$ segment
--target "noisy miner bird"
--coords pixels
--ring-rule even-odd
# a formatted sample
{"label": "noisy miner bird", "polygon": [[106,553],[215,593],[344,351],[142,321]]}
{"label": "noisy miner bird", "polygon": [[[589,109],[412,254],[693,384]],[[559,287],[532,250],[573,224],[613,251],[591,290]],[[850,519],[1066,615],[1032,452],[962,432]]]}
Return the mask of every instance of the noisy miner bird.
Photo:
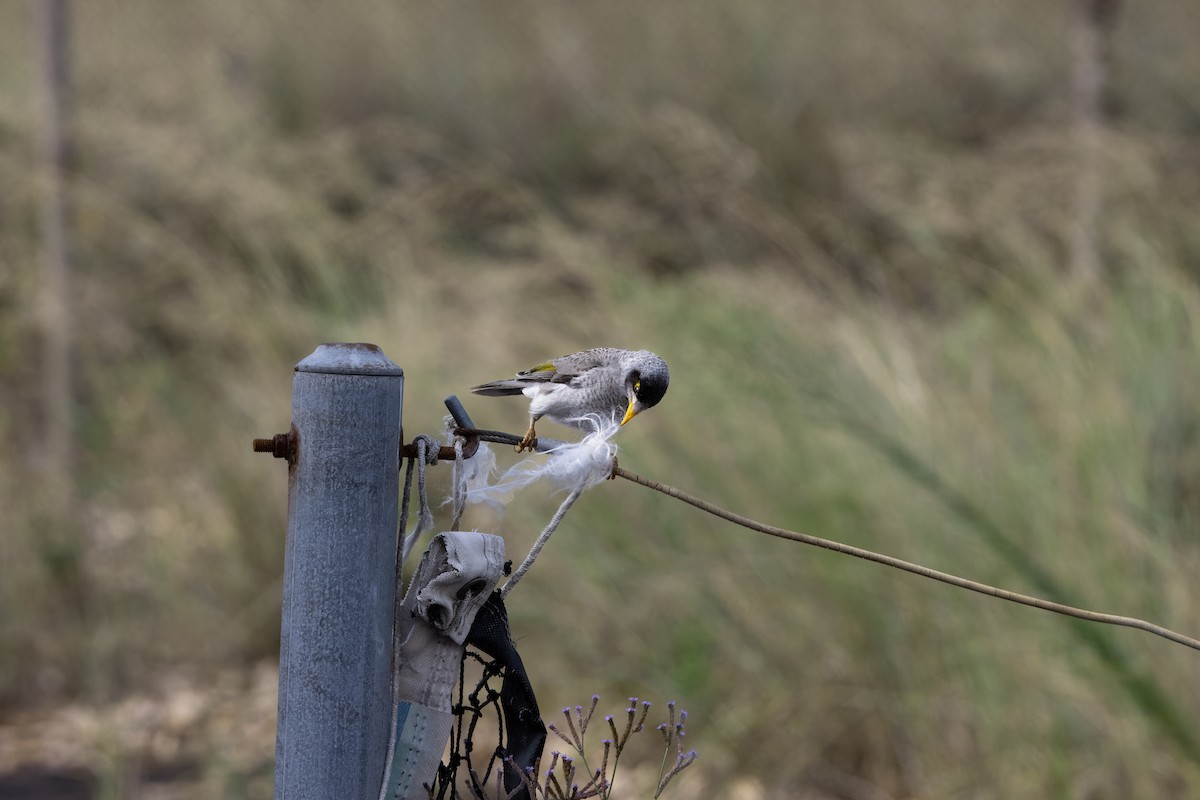
{"label": "noisy miner bird", "polygon": [[536,438],[535,423],[544,416],[557,422],[579,428],[588,427],[587,415],[598,415],[603,419],[613,419],[622,412],[621,426],[643,411],[657,404],[667,392],[670,374],[666,363],[654,353],[613,348],[593,348],[557,358],[518,373],[514,379],[499,380],[473,387],[472,392],[485,396],[503,396],[523,394],[530,399],[530,422],[528,430],[517,447],[517,452],[533,448]]}

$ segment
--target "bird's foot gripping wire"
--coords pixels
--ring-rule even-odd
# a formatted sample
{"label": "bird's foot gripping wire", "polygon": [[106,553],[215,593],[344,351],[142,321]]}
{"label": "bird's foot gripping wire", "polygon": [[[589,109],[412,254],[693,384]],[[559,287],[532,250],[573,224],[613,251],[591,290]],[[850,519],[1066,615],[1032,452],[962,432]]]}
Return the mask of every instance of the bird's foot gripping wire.
{"label": "bird's foot gripping wire", "polygon": [[532,422],[529,428],[522,439],[515,447],[516,452],[520,453],[526,450],[532,451],[536,450],[537,442],[537,438],[535,428]]}

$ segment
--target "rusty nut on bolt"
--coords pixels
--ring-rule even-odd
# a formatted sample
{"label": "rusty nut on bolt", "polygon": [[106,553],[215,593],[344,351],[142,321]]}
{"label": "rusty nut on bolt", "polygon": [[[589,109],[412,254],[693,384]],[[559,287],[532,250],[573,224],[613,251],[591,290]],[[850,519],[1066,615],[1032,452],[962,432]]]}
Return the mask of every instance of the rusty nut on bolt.
{"label": "rusty nut on bolt", "polygon": [[290,462],[293,457],[293,437],[290,432],[277,434],[270,438],[257,438],[253,440],[253,446],[254,452],[270,453],[276,458],[286,459]]}

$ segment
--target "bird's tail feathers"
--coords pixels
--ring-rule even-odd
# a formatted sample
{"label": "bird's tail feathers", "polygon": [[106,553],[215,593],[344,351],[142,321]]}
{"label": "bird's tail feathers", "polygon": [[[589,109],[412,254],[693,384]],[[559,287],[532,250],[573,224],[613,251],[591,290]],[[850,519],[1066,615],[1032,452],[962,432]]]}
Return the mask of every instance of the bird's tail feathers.
{"label": "bird's tail feathers", "polygon": [[505,396],[521,394],[529,383],[513,379],[507,379],[483,384],[472,388],[473,393],[485,396]]}

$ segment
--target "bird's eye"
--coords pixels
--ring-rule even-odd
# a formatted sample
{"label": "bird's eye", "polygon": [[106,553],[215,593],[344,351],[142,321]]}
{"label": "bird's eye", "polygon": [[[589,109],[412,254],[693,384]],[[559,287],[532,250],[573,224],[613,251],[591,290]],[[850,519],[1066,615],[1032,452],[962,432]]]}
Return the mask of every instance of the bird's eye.
{"label": "bird's eye", "polygon": [[635,380],[633,386],[634,392],[637,393],[640,391],[640,380]]}

